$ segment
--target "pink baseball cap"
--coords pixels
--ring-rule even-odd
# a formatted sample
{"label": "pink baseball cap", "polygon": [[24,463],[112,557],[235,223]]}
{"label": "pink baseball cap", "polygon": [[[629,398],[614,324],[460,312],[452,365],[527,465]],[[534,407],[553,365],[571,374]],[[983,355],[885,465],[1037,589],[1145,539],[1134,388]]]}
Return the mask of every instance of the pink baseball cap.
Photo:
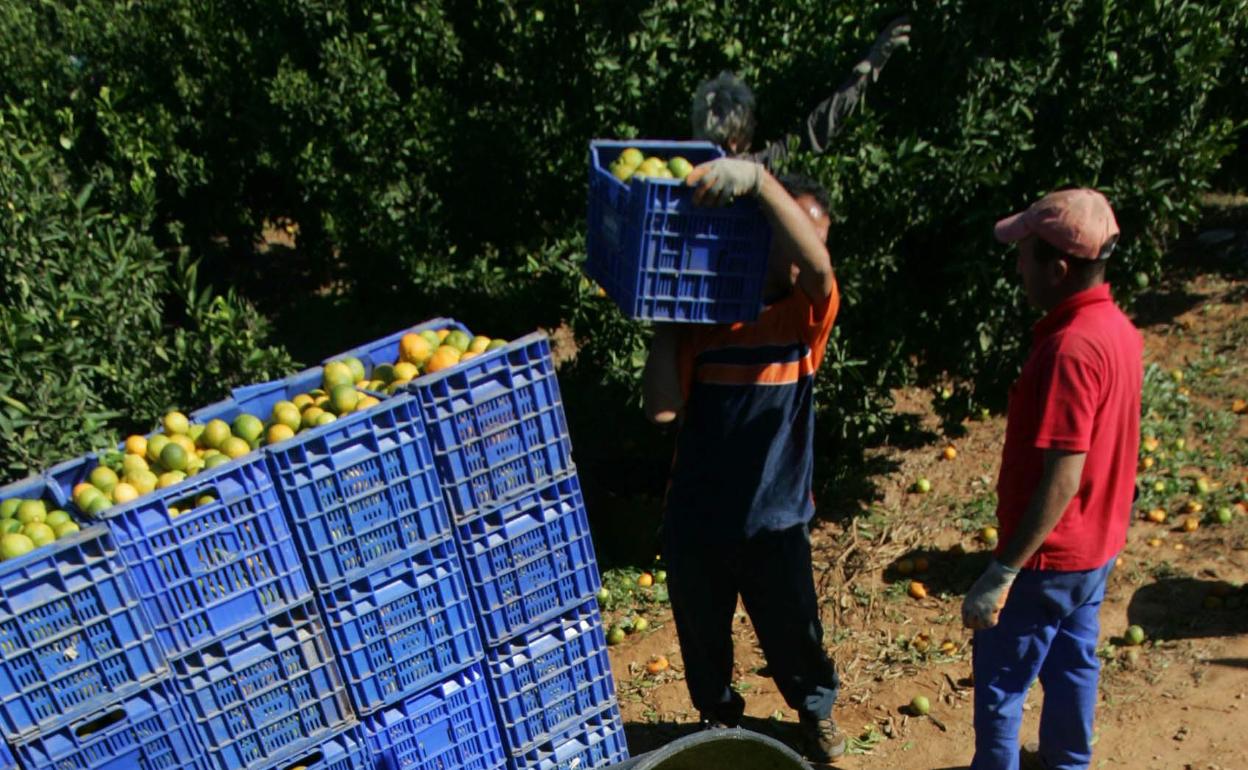
{"label": "pink baseball cap", "polygon": [[1004,243],[1016,242],[1033,233],[1061,251],[1076,257],[1092,260],[1104,259],[1110,256],[1119,234],[1119,228],[1112,209],[1105,196],[1096,190],[1081,188],[1050,193],[1025,210],[998,221],[994,228],[995,238]]}

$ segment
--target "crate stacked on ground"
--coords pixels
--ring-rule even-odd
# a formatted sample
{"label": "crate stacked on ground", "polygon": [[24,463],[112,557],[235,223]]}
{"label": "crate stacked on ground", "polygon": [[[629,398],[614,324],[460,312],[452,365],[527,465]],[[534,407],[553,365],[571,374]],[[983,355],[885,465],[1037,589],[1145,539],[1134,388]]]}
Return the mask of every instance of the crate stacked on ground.
{"label": "crate stacked on ground", "polygon": [[[436,684],[480,659],[482,651],[427,438],[414,398],[403,393],[359,412],[343,415],[332,423],[267,447],[266,453],[281,506],[290,524],[357,714],[363,716]],[[323,368],[316,367],[282,381],[240,389],[230,401],[195,413],[196,421],[217,418],[232,421],[240,412],[266,416],[276,404],[320,385]]]}
{"label": "crate stacked on ground", "polygon": [[691,190],[679,179],[656,177],[651,170],[637,173],[621,157],[627,151],[668,161],[679,156],[694,165],[724,156],[723,150],[707,142],[617,141],[594,141],[590,144],[588,225],[586,269],[627,316],[634,319],[705,323],[721,323],[755,320],[762,308],[762,291],[768,267],[770,229],[756,201],[738,201],[726,207],[693,206]]}
{"label": "crate stacked on ground", "polygon": [[[530,334],[451,368],[416,378],[401,388],[415,396],[429,437],[486,653],[484,676],[493,703],[503,749],[501,757],[482,750],[471,757],[472,767],[544,767],[562,756],[580,762],[622,759],[627,756],[595,597],[599,579],[585,508],[576,476],[549,341],[543,334]],[[387,710],[394,723],[364,720],[379,752],[424,769],[436,757],[394,747],[405,745],[392,734],[417,729],[402,719],[426,708],[409,702],[403,711]],[[406,330],[334,358],[357,357],[367,368],[395,361]],[[484,730],[470,704],[481,685],[447,682],[460,696],[466,723]],[[434,708],[444,693],[425,694],[427,707]],[[439,319],[416,328],[455,322]]]}
{"label": "crate stacked on ground", "polygon": [[[269,472],[264,454],[253,452],[126,503],[114,505],[96,514],[110,529],[171,668],[179,707],[185,709],[208,768],[226,770],[275,767],[357,724]],[[93,457],[53,468],[51,475],[63,501],[96,463]]]}
{"label": "crate stacked on ground", "polygon": [[[102,767],[201,768],[201,750],[177,694],[168,667],[130,575],[107,526],[80,521],[75,530],[22,554],[13,551],[13,542],[0,539],[4,559],[0,564],[0,722],[5,742],[27,770],[57,767]],[[22,500],[58,504],[47,479],[36,477],[0,488],[0,501]],[[16,511],[20,518],[36,518],[37,506]],[[0,756],[0,767],[13,764],[12,757]],[[16,520],[6,514],[0,522]]]}

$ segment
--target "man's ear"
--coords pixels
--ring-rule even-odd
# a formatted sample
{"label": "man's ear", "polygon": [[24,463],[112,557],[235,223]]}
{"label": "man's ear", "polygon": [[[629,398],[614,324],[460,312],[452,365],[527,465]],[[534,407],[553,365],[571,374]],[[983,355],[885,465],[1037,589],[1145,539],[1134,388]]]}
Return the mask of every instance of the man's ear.
{"label": "man's ear", "polygon": [[1071,267],[1067,258],[1063,257],[1052,260],[1051,265],[1052,275],[1055,285],[1060,285],[1067,277],[1071,271]]}

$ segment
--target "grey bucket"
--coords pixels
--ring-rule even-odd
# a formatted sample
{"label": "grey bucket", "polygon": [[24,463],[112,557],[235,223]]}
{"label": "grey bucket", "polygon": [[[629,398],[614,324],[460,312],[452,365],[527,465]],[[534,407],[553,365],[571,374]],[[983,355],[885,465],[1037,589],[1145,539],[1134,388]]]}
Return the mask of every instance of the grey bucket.
{"label": "grey bucket", "polygon": [[706,730],[684,737],[653,751],[618,764],[608,766],[605,770],[717,770],[721,768],[735,770],[811,770],[810,766],[796,753],[780,742],[758,733],[739,729]]}

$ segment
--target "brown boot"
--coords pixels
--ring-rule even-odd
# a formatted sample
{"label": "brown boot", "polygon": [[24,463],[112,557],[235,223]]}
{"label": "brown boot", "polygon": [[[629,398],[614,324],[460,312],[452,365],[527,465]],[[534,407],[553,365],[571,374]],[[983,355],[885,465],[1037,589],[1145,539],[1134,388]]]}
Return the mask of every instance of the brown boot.
{"label": "brown boot", "polygon": [[824,764],[831,762],[845,753],[847,742],[846,736],[836,726],[831,717],[819,719],[801,716],[800,725],[805,744],[805,756],[812,762]]}

